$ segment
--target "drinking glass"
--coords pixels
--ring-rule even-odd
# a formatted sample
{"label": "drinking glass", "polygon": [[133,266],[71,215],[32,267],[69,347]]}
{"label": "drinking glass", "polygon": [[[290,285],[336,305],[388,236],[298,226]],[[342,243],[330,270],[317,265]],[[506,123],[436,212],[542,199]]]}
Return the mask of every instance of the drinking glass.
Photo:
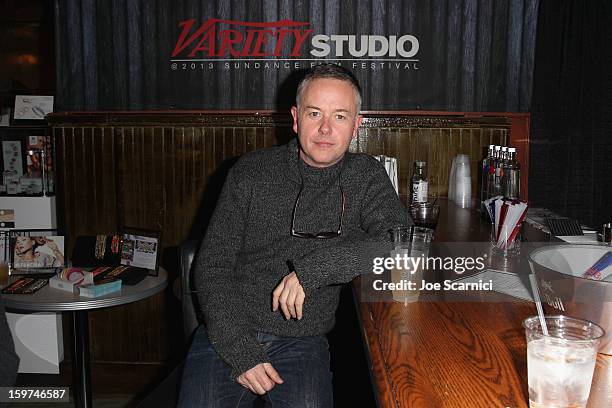
{"label": "drinking glass", "polygon": [[[404,227],[397,227],[393,229],[394,243],[394,249],[391,253],[392,257],[400,256],[401,257],[407,256],[412,258],[427,257],[429,246],[433,238],[433,229],[414,226],[406,226]],[[400,302],[408,303],[417,301],[419,297],[421,284],[423,279],[423,268],[421,263],[420,266],[414,269],[397,268],[391,269],[391,281],[396,285],[401,284],[402,286],[392,290],[392,296],[393,300]],[[411,263],[408,265],[415,265]]]}
{"label": "drinking glass", "polygon": [[422,203],[414,203],[410,208],[412,218],[416,226],[427,228],[434,230],[437,225],[440,208],[440,205],[434,201],[429,201]]}
{"label": "drinking glass", "polygon": [[579,408],[586,407],[591,386],[599,342],[605,331],[601,327],[587,320],[579,319],[560,315],[558,316],[546,316],[545,320],[548,331],[548,336],[544,336],[538,315],[524,319],[523,325],[526,331],[527,347],[528,381],[530,408],[542,408],[571,407]]}
{"label": "drinking glass", "polygon": [[521,234],[521,226],[518,226],[518,233],[514,236],[512,236],[513,230],[506,225],[502,225],[497,228],[495,227],[495,223],[491,223],[491,232],[490,239],[493,249],[493,253],[500,255],[505,258],[515,257],[520,254]]}

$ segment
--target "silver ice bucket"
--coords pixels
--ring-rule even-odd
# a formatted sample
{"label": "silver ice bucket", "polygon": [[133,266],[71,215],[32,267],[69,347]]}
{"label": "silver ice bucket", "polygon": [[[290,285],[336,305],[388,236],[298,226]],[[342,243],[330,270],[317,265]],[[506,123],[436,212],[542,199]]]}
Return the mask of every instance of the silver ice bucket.
{"label": "silver ice bucket", "polygon": [[547,314],[560,314],[586,319],[598,324],[607,332],[601,342],[599,353],[612,354],[612,275],[599,281],[583,278],[583,274],[608,252],[612,250],[610,246],[590,245],[555,245],[533,250],[529,256],[530,267],[536,276],[542,302]]}

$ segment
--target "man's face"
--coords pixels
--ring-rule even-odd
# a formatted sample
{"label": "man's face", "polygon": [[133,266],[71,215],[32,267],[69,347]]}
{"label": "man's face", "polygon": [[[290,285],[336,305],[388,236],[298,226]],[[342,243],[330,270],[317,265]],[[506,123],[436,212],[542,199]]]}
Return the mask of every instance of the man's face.
{"label": "man's face", "polygon": [[314,167],[328,167],[338,162],[348,149],[352,138],[356,137],[358,128],[362,121],[362,117],[358,115],[357,108],[356,92],[349,82],[336,79],[320,78],[309,82],[303,91],[300,102],[300,108],[292,107],[291,111],[293,118],[293,129],[298,135],[301,159],[307,164]]}

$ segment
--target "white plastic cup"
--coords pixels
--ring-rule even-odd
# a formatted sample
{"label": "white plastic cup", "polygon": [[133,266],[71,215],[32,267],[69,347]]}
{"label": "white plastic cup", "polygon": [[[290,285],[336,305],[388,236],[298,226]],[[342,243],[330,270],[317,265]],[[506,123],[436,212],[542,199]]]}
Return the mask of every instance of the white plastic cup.
{"label": "white plastic cup", "polygon": [[462,162],[458,162],[456,168],[456,172],[455,174],[456,178],[469,177],[471,176],[470,166],[469,163]]}
{"label": "white plastic cup", "polygon": [[453,159],[451,170],[449,177],[449,182],[448,199],[463,208],[468,208],[471,204],[471,180],[470,159],[468,155],[464,154],[458,154]]}
{"label": "white plastic cup", "polygon": [[455,197],[454,201],[456,205],[460,206],[462,208],[470,208],[471,204],[471,177],[467,176],[461,177],[458,176],[456,182],[455,193]]}
{"label": "white plastic cup", "polygon": [[456,160],[457,164],[464,163],[468,165],[469,165],[470,159],[468,155],[466,154],[459,154],[456,156]]}
{"label": "white plastic cup", "polygon": [[457,162],[457,157],[454,157],[452,162],[451,169],[449,176],[448,197],[450,201],[454,202],[455,196],[455,178]]}

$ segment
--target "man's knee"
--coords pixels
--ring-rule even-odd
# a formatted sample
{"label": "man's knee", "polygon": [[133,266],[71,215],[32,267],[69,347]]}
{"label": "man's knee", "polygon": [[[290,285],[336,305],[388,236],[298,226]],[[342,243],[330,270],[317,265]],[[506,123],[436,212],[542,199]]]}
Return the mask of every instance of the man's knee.
{"label": "man's knee", "polygon": [[231,369],[219,356],[213,348],[203,327],[199,327],[195,334],[188,354],[186,358],[185,365],[182,377],[181,389],[179,397],[179,407],[198,407],[202,406],[219,407],[235,407],[238,401],[245,399],[245,390],[241,385],[237,384],[231,376]]}
{"label": "man's knee", "polygon": [[277,369],[284,382],[274,387],[269,393],[269,398],[273,403],[273,407],[322,408],[333,407],[332,375],[330,368],[329,352],[326,338],[322,336],[292,339],[289,347],[282,347],[283,352],[277,353],[271,352],[272,363]]}

